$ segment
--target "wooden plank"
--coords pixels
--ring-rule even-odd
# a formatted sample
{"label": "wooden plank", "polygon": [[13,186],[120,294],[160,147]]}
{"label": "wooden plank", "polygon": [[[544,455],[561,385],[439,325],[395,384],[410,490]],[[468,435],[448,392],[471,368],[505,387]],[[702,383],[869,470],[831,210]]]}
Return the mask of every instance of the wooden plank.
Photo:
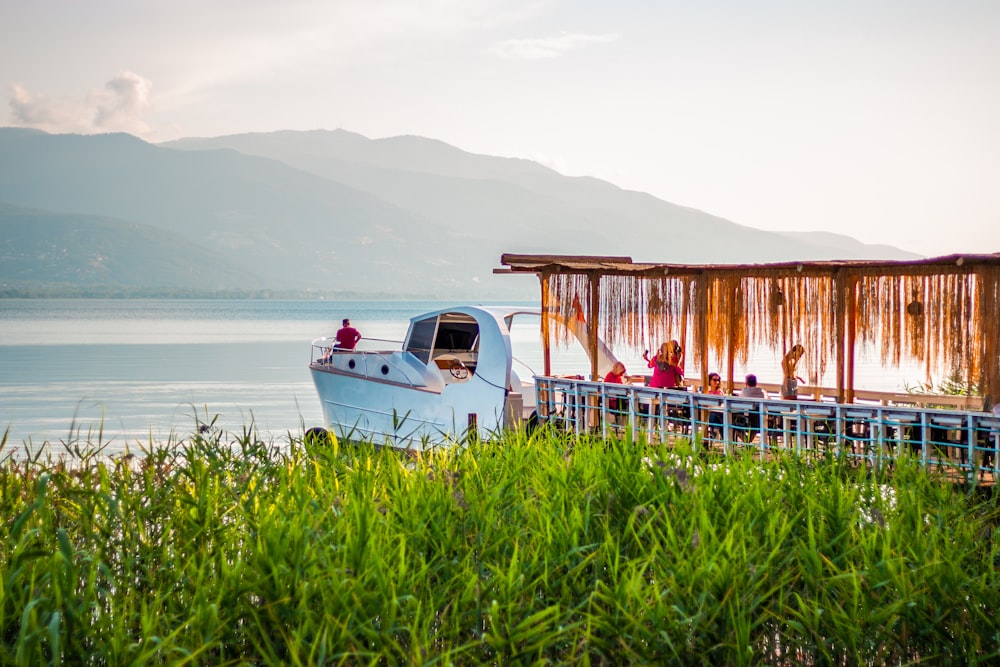
{"label": "wooden plank", "polygon": [[532,271],[543,266],[557,267],[562,272],[586,272],[604,267],[619,271],[621,275],[632,275],[639,271],[679,274],[715,272],[771,273],[782,270],[798,275],[822,274],[831,275],[845,268],[855,269],[864,272],[905,274],[907,268],[938,268],[944,273],[964,274],[971,273],[974,266],[1000,266],[1000,253],[986,254],[957,254],[913,260],[822,260],[740,264],[683,264],[635,262],[628,256],[609,256],[503,253],[499,262],[514,271]]}
{"label": "wooden plank", "polygon": [[606,256],[525,254],[503,253],[501,257],[501,264],[512,265],[576,264],[633,264],[632,258],[627,256]]}

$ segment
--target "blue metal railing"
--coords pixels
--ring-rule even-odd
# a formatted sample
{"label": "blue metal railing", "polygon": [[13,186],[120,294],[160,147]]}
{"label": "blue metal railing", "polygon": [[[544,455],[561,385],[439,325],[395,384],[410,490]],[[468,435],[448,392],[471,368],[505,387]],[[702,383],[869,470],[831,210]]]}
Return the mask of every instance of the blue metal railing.
{"label": "blue metal railing", "polygon": [[754,399],[580,380],[535,376],[538,419],[577,434],[589,433],[607,436],[627,430],[651,440],[667,442],[680,437],[730,453],[735,448],[753,448],[763,456],[770,451],[794,453],[798,455],[841,455],[881,465],[905,456],[918,459],[922,465],[947,467],[969,472],[1000,474],[1000,415],[976,411],[862,404],[847,404],[810,400]]}

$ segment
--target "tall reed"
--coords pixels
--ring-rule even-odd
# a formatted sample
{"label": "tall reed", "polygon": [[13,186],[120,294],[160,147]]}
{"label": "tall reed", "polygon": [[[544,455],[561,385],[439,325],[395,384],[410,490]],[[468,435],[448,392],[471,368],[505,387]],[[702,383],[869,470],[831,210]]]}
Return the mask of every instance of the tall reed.
{"label": "tall reed", "polygon": [[0,511],[8,531],[0,544],[0,663],[5,664],[543,664],[996,664],[1000,651],[995,611],[1000,605],[1000,559],[995,501],[946,484],[905,463],[885,476],[838,461],[704,459],[683,447],[670,450],[638,441],[573,439],[547,429],[418,453],[291,436],[285,445],[261,442],[251,429],[234,437],[208,428],[184,440],[112,459],[87,450],[27,460],[0,449]]}

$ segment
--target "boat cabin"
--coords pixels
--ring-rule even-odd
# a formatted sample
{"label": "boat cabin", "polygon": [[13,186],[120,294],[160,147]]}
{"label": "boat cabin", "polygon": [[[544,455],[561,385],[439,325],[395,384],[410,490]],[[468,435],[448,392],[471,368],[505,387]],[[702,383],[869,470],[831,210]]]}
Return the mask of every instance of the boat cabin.
{"label": "boat cabin", "polygon": [[474,317],[468,314],[453,312],[443,312],[412,322],[403,349],[412,354],[423,363],[428,364],[432,362],[440,369],[445,383],[466,382],[475,374],[478,360],[480,336],[479,324]]}

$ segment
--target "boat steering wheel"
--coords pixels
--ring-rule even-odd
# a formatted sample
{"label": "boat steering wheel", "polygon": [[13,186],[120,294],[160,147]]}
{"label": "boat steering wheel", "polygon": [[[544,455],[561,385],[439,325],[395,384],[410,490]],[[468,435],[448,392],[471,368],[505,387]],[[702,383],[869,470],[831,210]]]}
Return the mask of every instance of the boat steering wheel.
{"label": "boat steering wheel", "polygon": [[449,372],[456,380],[464,380],[469,378],[470,372],[467,366],[462,361],[455,359],[449,363]]}

